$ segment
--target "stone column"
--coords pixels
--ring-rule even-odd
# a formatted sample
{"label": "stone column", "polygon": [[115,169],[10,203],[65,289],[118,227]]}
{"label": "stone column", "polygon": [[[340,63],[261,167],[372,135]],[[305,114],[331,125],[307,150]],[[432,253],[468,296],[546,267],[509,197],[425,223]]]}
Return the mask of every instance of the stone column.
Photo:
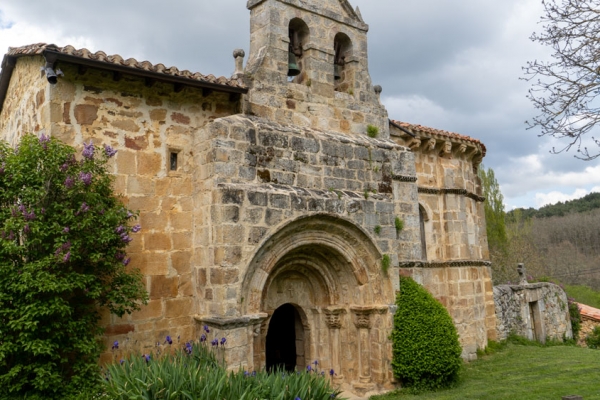
{"label": "stone column", "polygon": [[340,330],[342,326],[341,319],[341,315],[347,311],[342,308],[329,308],[325,310],[326,323],[329,329],[330,343],[330,356],[332,368],[335,372],[333,379],[336,381],[342,381],[344,377],[342,372],[340,356]]}
{"label": "stone column", "polygon": [[359,382],[363,384],[371,383],[371,354],[369,333],[371,326],[371,309],[354,309],[355,317],[355,325],[358,330],[359,335]]}

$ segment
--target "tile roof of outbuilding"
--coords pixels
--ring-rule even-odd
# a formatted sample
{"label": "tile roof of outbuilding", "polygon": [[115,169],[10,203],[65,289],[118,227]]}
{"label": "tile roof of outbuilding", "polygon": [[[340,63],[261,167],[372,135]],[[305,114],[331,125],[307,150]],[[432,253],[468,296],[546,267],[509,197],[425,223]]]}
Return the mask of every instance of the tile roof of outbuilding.
{"label": "tile roof of outbuilding", "polygon": [[578,304],[581,316],[585,318],[600,322],[600,309],[594,308],[580,303],[576,303]]}
{"label": "tile roof of outbuilding", "polygon": [[420,132],[426,135],[437,137],[442,137],[470,142],[477,145],[481,146],[482,151],[485,156],[486,148],[484,144],[480,141],[471,137],[464,135],[443,130],[427,127],[421,125],[415,124],[394,120],[391,121],[395,124],[398,125],[414,134],[418,134]]}
{"label": "tile roof of outbuilding", "polygon": [[20,47],[10,47],[5,57],[17,57],[41,55],[48,51],[85,60],[90,60],[111,65],[117,65],[123,67],[130,68],[133,73],[146,71],[173,77],[188,79],[192,82],[204,83],[240,89],[247,89],[241,80],[222,77],[216,77],[213,75],[204,75],[198,72],[194,73],[187,70],[180,70],[175,67],[168,68],[162,64],[153,64],[148,61],[139,61],[133,58],[125,59],[118,54],[112,55],[108,55],[102,51],[92,52],[87,49],[77,49],[69,45],[64,47],[60,47],[53,44],[39,43]]}

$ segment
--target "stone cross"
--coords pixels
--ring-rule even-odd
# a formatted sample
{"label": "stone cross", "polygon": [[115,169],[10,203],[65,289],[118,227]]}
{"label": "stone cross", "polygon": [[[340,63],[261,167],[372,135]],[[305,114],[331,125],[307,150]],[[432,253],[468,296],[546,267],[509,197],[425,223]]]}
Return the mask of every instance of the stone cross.
{"label": "stone cross", "polygon": [[527,285],[528,283],[526,275],[526,269],[523,263],[519,263],[518,266],[517,270],[519,274],[519,285]]}

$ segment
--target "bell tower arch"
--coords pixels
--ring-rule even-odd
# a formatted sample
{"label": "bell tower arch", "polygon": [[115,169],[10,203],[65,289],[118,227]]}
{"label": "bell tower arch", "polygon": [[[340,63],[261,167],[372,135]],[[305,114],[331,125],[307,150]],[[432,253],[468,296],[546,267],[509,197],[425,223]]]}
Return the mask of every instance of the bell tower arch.
{"label": "bell tower arch", "polygon": [[250,89],[245,112],[282,123],[287,123],[324,130],[365,135],[369,125],[377,126],[381,139],[389,139],[389,124],[386,110],[381,104],[368,70],[368,57],[367,34],[369,27],[363,20],[359,10],[353,9],[347,0],[250,0],[247,5],[251,12],[251,41],[249,58],[245,71]]}

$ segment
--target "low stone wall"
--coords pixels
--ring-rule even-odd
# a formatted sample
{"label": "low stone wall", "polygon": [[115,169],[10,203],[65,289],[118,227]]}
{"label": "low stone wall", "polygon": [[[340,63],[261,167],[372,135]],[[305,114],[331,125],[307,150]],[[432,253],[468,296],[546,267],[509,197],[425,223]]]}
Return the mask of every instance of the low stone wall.
{"label": "low stone wall", "polygon": [[514,333],[532,340],[537,340],[543,343],[548,339],[555,340],[571,339],[573,337],[570,320],[567,297],[564,291],[557,285],[550,283],[537,283],[533,284],[513,285],[501,285],[493,288],[496,311],[498,340],[502,340],[507,338],[510,333]]}

